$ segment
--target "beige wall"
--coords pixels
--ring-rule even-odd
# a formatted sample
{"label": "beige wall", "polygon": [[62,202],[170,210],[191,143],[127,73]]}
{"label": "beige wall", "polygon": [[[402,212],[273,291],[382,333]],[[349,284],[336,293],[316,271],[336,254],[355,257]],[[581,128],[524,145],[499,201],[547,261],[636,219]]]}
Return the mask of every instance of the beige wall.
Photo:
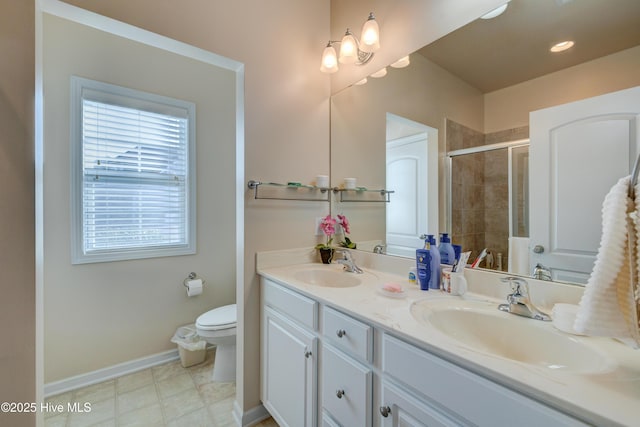
{"label": "beige wall", "polygon": [[[343,177],[356,176],[360,184],[369,188],[385,188],[386,174],[386,113],[391,113],[438,129],[437,153],[445,153],[445,119],[449,118],[464,123],[475,129],[483,129],[483,94],[465,82],[418,54],[412,54],[410,66],[400,69],[389,68],[387,75],[382,79],[369,78],[365,85],[350,87],[333,96],[331,105],[332,185],[341,185]],[[351,239],[355,241],[385,240],[385,203],[341,203],[336,208],[347,216],[352,224]],[[438,216],[440,230],[445,230],[446,222],[444,196],[444,177],[440,176],[441,190]],[[444,170],[443,159],[438,159],[439,170]],[[438,229],[422,231],[437,234]]]}
{"label": "beige wall", "polygon": [[[212,308],[235,302],[235,204],[220,201],[233,200],[236,188],[225,183],[233,182],[235,174],[235,72],[139,43],[51,15],[45,15],[43,20],[44,112],[44,330],[45,383],[51,382],[175,348],[170,339],[178,326],[192,323],[198,315]],[[197,255],[126,261],[72,265],[70,258],[70,116],[70,79],[74,75],[192,102],[196,104],[197,235]],[[182,282],[192,270],[207,280],[203,295],[191,299],[186,296]]]}
{"label": "beige wall", "polygon": [[[21,0],[0,0],[0,7],[0,68],[0,166],[0,241],[2,245],[0,249],[0,335],[3,341],[0,347],[0,402],[35,402],[35,330],[34,191],[33,115],[35,38],[34,9],[34,2]],[[12,414],[0,413],[0,425],[21,427],[35,424],[34,414]]]}
{"label": "beige wall", "polygon": [[485,134],[501,130],[528,125],[529,121],[529,112],[548,107],[604,94],[640,85],[640,45],[632,48],[534,79],[500,90],[485,95],[485,123],[484,128]]}

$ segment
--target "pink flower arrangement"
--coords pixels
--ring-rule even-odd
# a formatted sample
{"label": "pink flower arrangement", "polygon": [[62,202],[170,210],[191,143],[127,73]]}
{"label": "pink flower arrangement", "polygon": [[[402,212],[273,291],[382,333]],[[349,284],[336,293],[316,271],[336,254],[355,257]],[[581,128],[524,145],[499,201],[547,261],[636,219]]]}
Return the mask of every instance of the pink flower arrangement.
{"label": "pink flower arrangement", "polygon": [[[320,226],[327,239],[326,243],[323,243],[316,245],[316,249],[330,249],[334,234],[336,233],[336,225],[340,224],[345,234],[350,233],[350,227],[349,222],[345,216],[338,214],[337,219],[329,215],[323,218],[320,224]],[[356,247],[345,235],[346,242],[341,242],[341,246],[348,247]]]}

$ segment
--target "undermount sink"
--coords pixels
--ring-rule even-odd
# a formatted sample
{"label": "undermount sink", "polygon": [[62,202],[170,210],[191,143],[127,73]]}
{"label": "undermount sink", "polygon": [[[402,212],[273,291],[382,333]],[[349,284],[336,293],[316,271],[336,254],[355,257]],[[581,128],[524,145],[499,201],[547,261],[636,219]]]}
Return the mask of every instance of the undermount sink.
{"label": "undermount sink", "polygon": [[344,288],[357,286],[361,284],[362,282],[360,277],[354,273],[348,273],[341,270],[322,268],[311,268],[298,271],[293,274],[295,279],[310,285],[338,288]]}
{"label": "undermount sink", "polygon": [[424,300],[416,302],[411,306],[411,314],[416,320],[434,329],[472,350],[501,357],[519,362],[550,369],[576,373],[589,373],[600,372],[608,369],[607,359],[597,351],[582,343],[575,337],[558,331],[548,322],[530,319],[499,311],[496,303],[447,299],[440,300]]}

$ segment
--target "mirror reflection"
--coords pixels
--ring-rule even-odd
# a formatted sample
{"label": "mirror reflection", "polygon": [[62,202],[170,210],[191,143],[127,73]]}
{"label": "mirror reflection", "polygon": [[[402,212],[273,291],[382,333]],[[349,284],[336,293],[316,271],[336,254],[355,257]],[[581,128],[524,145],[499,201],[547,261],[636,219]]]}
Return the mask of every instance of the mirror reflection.
{"label": "mirror reflection", "polygon": [[[401,68],[388,67],[385,78],[368,78],[366,84],[353,86],[331,97],[331,185],[342,186],[346,177],[356,177],[359,186],[392,190],[390,203],[350,203],[334,201],[333,212],[346,214],[352,223],[351,237],[362,251],[383,243],[388,254],[413,257],[421,234],[452,233],[453,242],[473,251],[472,258],[486,247],[491,254],[480,266],[531,276],[538,262],[548,262],[533,250],[540,247],[547,256],[557,242],[584,258],[580,271],[555,274],[553,279],[579,283],[587,280],[599,238],[600,204],[617,177],[629,174],[637,151],[637,141],[627,139],[614,143],[618,157],[608,159],[612,173],[600,174],[590,190],[562,201],[572,215],[585,206],[592,217],[586,223],[593,236],[574,240],[560,236],[550,244],[530,235],[540,235],[537,218],[545,216],[553,224],[569,215],[533,197],[534,186],[549,181],[533,163],[540,150],[529,152],[530,112],[640,86],[640,3],[634,0],[594,1],[512,0],[503,14],[492,19],[480,19],[409,55],[409,65]],[[576,169],[576,161],[568,154],[560,168],[569,177],[586,176],[589,182],[596,179]],[[550,47],[558,41],[575,40],[575,45],[567,51],[551,54]],[[568,194],[564,182],[547,193]],[[399,154],[389,154],[390,147],[405,147]],[[563,271],[564,266],[553,264],[553,270]],[[566,153],[575,152],[567,143]],[[418,151],[406,152],[412,146]]]}

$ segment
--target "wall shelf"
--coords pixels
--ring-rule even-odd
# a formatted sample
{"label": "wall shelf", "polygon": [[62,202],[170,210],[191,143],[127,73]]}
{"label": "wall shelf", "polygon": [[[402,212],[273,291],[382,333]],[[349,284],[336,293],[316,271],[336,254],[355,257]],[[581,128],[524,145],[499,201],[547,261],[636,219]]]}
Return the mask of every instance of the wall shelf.
{"label": "wall shelf", "polygon": [[286,184],[270,182],[263,182],[252,180],[248,181],[248,188],[254,190],[254,199],[261,199],[284,200],[309,201],[330,201],[331,188],[325,187],[319,187],[296,183],[290,183]]}
{"label": "wall shelf", "polygon": [[379,189],[370,190],[365,188],[359,187],[361,188],[352,189],[334,188],[333,191],[339,195],[339,202],[381,202],[390,203],[390,196],[394,191]]}
{"label": "wall shelf", "polygon": [[394,191],[382,189],[371,190],[361,187],[354,189],[347,189],[335,187],[320,187],[296,183],[288,183],[262,182],[251,179],[248,183],[248,188],[253,190],[255,199],[289,200],[304,201],[330,201],[332,191],[339,198],[338,202],[390,202],[390,196]]}

